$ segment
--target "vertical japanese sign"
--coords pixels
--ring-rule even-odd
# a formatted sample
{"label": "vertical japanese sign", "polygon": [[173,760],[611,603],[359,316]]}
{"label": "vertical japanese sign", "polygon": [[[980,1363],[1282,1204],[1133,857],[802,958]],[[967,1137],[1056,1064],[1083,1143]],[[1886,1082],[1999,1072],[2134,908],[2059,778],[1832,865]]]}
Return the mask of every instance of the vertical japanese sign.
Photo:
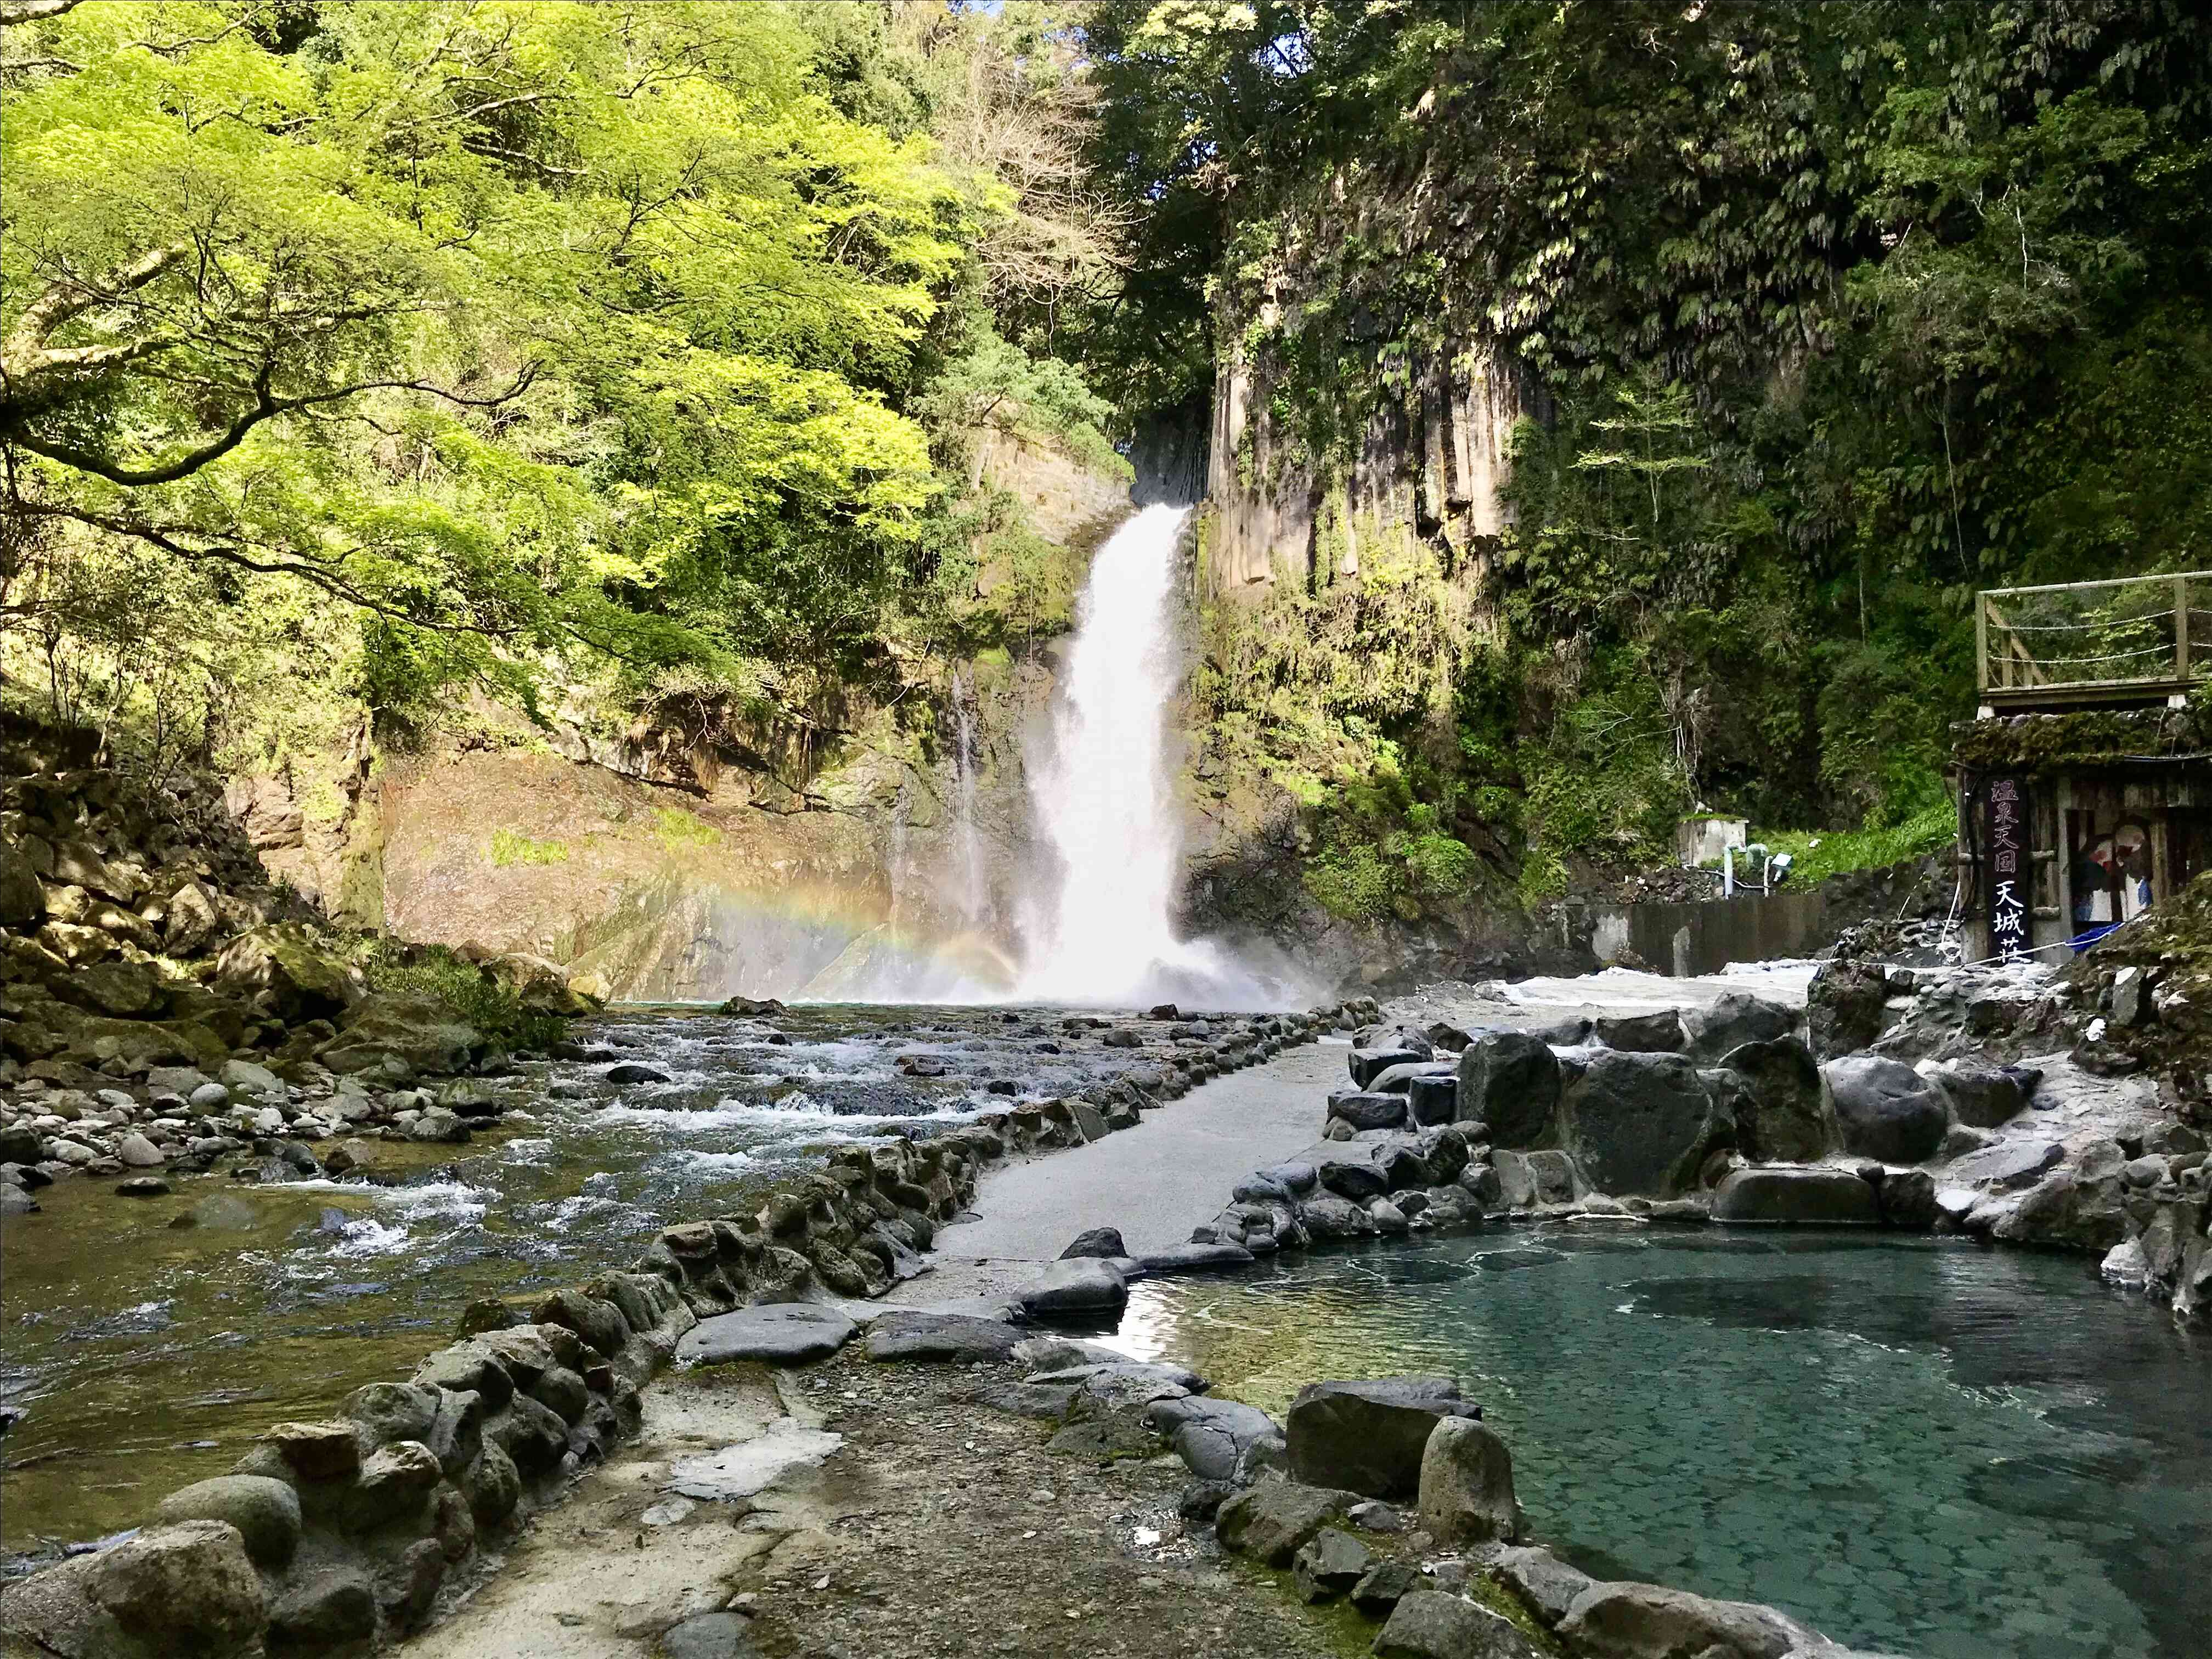
{"label": "vertical japanese sign", "polygon": [[2032,943],[2029,901],[2031,866],[2027,799],[2021,779],[2001,776],[1989,781],[1986,798],[1984,867],[1988,873],[1990,939],[1993,951],[2008,963],[2026,959]]}

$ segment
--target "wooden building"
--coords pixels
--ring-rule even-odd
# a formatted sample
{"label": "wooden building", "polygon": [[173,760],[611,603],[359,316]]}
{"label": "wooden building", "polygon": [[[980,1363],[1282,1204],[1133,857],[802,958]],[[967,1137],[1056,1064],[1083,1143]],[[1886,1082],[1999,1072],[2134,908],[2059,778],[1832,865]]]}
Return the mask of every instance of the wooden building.
{"label": "wooden building", "polygon": [[1985,592],[1978,597],[1977,627],[1980,702],[1976,720],[1954,726],[1952,775],[1960,808],[1960,904],[1969,960],[2033,951],[2044,962],[2062,958],[2065,945],[2127,921],[2212,866],[2212,720],[2192,706],[2191,691],[2212,677],[2212,572]]}

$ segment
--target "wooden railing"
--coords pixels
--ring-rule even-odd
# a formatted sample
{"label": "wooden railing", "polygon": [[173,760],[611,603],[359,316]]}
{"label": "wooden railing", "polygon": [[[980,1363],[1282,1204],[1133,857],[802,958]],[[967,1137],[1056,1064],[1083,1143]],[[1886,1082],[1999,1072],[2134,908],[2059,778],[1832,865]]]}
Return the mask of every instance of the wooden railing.
{"label": "wooden railing", "polygon": [[1976,623],[1980,700],[1991,707],[2017,708],[2171,698],[2212,675],[2212,571],[1986,591],[1978,596]]}

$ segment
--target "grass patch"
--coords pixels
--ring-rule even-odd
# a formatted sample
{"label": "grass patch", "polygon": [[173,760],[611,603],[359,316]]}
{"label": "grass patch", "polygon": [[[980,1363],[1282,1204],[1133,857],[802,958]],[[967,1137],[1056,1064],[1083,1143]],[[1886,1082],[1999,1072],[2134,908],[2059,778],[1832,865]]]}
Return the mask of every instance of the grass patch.
{"label": "grass patch", "polygon": [[459,1019],[479,1030],[495,1048],[543,1050],[565,1036],[568,1023],[559,1017],[526,1011],[516,992],[442,945],[409,945],[388,939],[370,940],[362,967],[372,991],[429,998],[450,1010]]}
{"label": "grass patch", "polygon": [[1954,841],[1957,833],[1954,807],[1947,800],[1930,806],[1899,824],[1886,829],[1832,832],[1753,830],[1748,839],[1765,843],[1774,853],[1791,855],[1790,884],[1806,887],[1836,874],[1884,866],[1921,857]]}
{"label": "grass patch", "polygon": [[538,841],[507,830],[494,830],[489,842],[489,857],[493,866],[504,868],[513,866],[545,866],[568,862],[571,855],[568,843],[558,839]]}
{"label": "grass patch", "polygon": [[654,834],[665,849],[672,853],[707,848],[720,844],[720,831],[688,811],[679,808],[659,808],[654,811]]}

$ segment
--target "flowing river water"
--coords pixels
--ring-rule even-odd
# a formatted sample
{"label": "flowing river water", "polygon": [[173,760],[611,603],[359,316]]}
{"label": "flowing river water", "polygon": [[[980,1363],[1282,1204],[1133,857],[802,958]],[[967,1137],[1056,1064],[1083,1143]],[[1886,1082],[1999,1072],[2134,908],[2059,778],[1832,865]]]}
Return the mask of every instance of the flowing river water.
{"label": "flowing river water", "polygon": [[[0,1444],[0,1559],[25,1560],[140,1522],[159,1498],[185,1482],[228,1470],[256,1432],[288,1418],[319,1415],[362,1382],[404,1378],[425,1352],[452,1337],[460,1310],[479,1296],[523,1299],[633,1261],[663,1225],[753,1208],[762,1193],[844,1141],[963,1121],[985,1110],[1068,1095],[1139,1067],[1060,1009],[813,1006],[760,1021],[694,1010],[635,1009],[592,1024],[589,1061],[531,1063],[511,1083],[520,1111],[468,1146],[374,1143],[373,1178],[250,1184],[216,1175],[174,1178],[169,1197],[124,1200],[104,1181],[64,1181],[40,1192],[42,1212],[0,1221],[0,1402],[26,1413]],[[651,1062],[670,1082],[617,1085],[604,1075],[623,1060]],[[934,1055],[944,1076],[907,1075],[899,1055]]]}

